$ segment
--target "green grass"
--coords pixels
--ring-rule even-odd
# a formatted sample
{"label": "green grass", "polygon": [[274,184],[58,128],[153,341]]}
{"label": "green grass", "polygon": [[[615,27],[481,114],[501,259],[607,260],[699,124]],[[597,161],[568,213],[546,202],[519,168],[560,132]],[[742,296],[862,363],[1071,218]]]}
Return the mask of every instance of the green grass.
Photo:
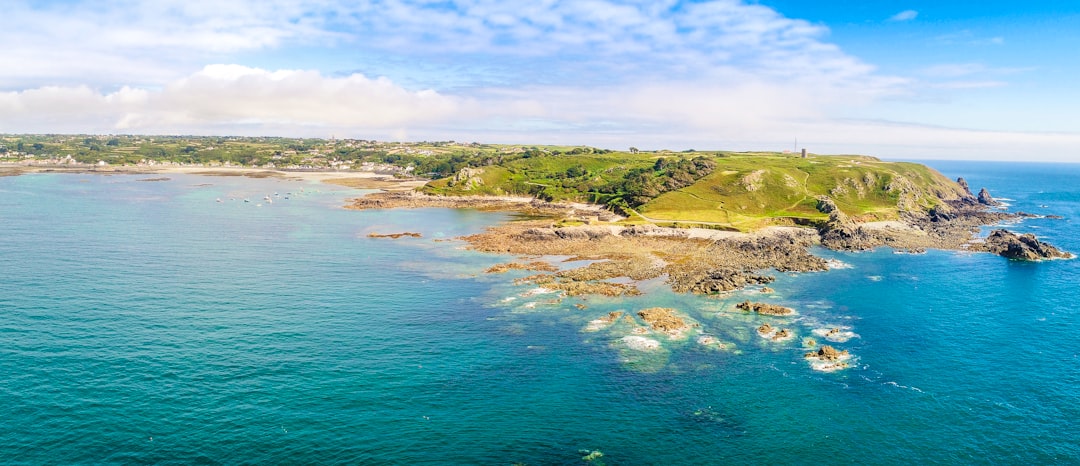
{"label": "green grass", "polygon": [[739,229],[750,230],[774,223],[819,221],[828,217],[816,209],[818,195],[830,196],[842,211],[862,221],[898,219],[902,185],[907,187],[911,204],[925,210],[940,202],[940,198],[954,198],[962,194],[958,186],[935,171],[919,164],[882,162],[869,157],[855,156],[816,156],[807,159],[770,153],[729,153],[719,159],[716,171],[692,185],[680,190],[663,194],[640,208],[642,214],[655,220],[712,222],[725,223]]}

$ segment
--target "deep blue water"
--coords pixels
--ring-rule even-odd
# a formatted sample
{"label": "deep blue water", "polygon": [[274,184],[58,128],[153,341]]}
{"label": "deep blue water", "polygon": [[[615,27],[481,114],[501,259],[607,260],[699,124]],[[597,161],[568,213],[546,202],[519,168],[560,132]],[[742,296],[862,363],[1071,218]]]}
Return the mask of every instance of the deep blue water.
{"label": "deep blue water", "polygon": [[[648,283],[645,297],[588,300],[584,311],[571,299],[548,305],[551,295],[523,296],[531,287],[510,284],[526,272],[487,276],[482,270],[509,257],[469,252],[454,238],[512,218],[508,215],[437,209],[356,212],[339,208],[355,192],[295,181],[171,175],[169,181],[143,182],[146,176],[37,174],[0,179],[0,462],[31,464],[125,463],[576,464],[586,450],[601,450],[604,464],[1080,463],[1080,318],[1077,304],[1080,260],[1020,264],[990,255],[943,251],[901,256],[888,250],[850,254],[817,251],[851,266],[821,273],[780,276],[770,301],[798,309],[794,318],[749,317],[730,311],[734,303],[755,295],[751,290],[721,299],[673,294],[661,283]],[[1080,252],[1080,165],[931,162],[931,166],[1009,200],[1011,210],[1064,215],[1065,220],[1031,219],[1010,228],[1034,232],[1066,250]],[[633,311],[657,305],[676,307],[730,347],[725,351],[662,338],[660,351],[637,352],[623,344],[624,326],[585,333],[588,322],[613,310]],[[829,373],[815,371],[803,360],[801,338],[836,326],[858,335],[833,345],[855,355],[850,369]],[[763,322],[790,327],[799,337],[786,343],[767,342],[753,332]],[[424,238],[372,239],[367,233],[422,232]]]}

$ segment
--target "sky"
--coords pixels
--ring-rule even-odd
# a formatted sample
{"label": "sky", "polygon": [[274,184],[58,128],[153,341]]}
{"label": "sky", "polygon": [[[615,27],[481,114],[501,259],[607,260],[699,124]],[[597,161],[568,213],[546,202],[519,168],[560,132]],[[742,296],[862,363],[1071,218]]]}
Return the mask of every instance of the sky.
{"label": "sky", "polygon": [[975,1],[703,0],[694,1],[536,0],[518,2],[485,0],[61,0],[43,1],[5,0],[4,26],[0,30],[0,133],[253,135],[416,141],[449,140],[492,143],[586,145],[612,149],[789,150],[805,148],[814,153],[859,153],[894,159],[958,159],[1080,162],[1080,2]]}

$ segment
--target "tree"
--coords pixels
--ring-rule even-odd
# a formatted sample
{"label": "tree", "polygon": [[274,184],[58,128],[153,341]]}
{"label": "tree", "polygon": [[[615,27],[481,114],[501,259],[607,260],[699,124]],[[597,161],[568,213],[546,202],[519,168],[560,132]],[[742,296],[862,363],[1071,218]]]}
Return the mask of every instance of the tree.
{"label": "tree", "polygon": [[631,154],[637,154],[639,151],[639,149],[635,147],[631,147],[630,146],[629,151]]}

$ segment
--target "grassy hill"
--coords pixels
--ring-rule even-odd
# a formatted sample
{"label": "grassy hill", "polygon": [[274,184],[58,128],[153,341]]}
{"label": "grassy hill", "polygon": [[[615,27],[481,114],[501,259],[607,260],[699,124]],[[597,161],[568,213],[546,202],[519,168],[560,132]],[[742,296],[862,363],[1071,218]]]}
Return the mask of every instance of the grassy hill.
{"label": "grassy hill", "polygon": [[820,196],[829,196],[841,210],[857,220],[865,221],[897,219],[902,210],[927,210],[944,201],[967,195],[959,185],[928,167],[915,163],[887,162],[864,156],[812,156],[805,159],[795,155],[772,153],[693,152],[687,153],[639,153],[613,152],[604,154],[563,155],[520,158],[501,165],[471,168],[453,177],[432,181],[425,189],[428,193],[456,195],[481,194],[529,194],[551,199],[608,203],[657,223],[705,224],[742,230],[750,230],[773,224],[812,223],[828,218],[816,208]]}

